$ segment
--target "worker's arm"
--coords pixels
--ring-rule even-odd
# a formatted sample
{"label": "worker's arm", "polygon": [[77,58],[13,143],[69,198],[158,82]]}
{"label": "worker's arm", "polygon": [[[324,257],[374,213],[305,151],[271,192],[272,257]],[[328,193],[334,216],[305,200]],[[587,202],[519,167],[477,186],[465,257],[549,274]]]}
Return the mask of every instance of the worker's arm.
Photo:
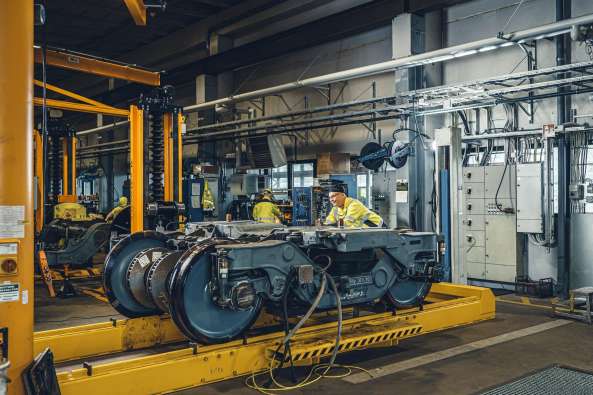
{"label": "worker's arm", "polygon": [[325,225],[336,225],[337,223],[337,217],[338,217],[337,213],[337,209],[336,207],[332,207],[324,222]]}
{"label": "worker's arm", "polygon": [[123,210],[123,207],[119,206],[116,206],[116,207],[112,209],[110,213],[105,217],[105,221],[109,223],[111,223],[117,215],[119,212]]}
{"label": "worker's arm", "polygon": [[377,214],[365,206],[358,200],[355,200],[349,205],[345,220],[346,219],[353,223],[360,224],[357,226],[368,227],[383,227],[383,221],[381,217]]}
{"label": "worker's arm", "polygon": [[368,212],[366,216],[366,220],[363,221],[363,224],[368,226],[371,227],[382,227],[384,226],[384,222],[383,220],[378,214],[371,210],[367,208]]}
{"label": "worker's arm", "polygon": [[278,206],[275,203],[273,206],[272,212],[275,217],[281,221],[282,221],[283,217],[282,218],[282,213]]}
{"label": "worker's arm", "polygon": [[259,212],[259,207],[257,206],[260,206],[258,202],[253,208],[252,211],[252,218],[256,220],[260,217]]}

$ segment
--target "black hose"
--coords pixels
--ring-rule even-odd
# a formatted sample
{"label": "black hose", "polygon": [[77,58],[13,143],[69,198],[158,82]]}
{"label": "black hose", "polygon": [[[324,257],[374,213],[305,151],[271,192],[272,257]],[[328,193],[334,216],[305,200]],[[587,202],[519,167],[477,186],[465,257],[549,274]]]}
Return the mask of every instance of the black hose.
{"label": "black hose", "polygon": [[471,133],[468,121],[466,115],[465,117],[465,113],[462,111],[461,110],[457,111],[458,114],[461,119],[464,126],[466,136],[467,135],[471,135]]}

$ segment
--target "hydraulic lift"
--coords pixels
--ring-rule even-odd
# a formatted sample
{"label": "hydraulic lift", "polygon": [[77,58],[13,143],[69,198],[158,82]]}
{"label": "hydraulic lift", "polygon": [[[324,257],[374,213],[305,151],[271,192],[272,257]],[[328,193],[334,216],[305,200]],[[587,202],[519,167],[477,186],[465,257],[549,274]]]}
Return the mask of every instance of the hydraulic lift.
{"label": "hydraulic lift", "polygon": [[[58,373],[58,380],[62,394],[103,394],[108,387],[113,394],[143,393],[164,393],[255,373],[266,369],[279,342],[285,334],[276,327],[279,323],[264,313],[255,329],[241,340],[215,345],[203,345],[187,342],[166,315],[114,321],[35,333],[34,348],[36,354],[48,347],[53,351]],[[344,320],[339,352],[345,352],[373,347],[387,347],[397,345],[400,340],[495,318],[495,298],[490,290],[471,286],[435,283],[423,308],[397,311],[374,312],[355,309],[349,312],[351,318]],[[300,365],[315,364],[330,353],[334,343],[336,327],[335,315],[323,313],[313,316],[311,322],[297,333],[291,347],[294,361]],[[153,347],[170,344],[162,353]]]}

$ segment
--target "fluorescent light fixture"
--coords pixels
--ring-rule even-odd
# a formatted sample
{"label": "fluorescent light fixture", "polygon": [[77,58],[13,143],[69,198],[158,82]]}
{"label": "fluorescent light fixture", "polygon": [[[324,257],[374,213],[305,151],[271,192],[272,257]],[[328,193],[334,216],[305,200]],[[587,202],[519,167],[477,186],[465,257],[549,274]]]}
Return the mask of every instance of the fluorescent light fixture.
{"label": "fluorescent light fixture", "polygon": [[554,32],[549,33],[544,36],[544,38],[548,38],[553,37],[560,35],[565,34],[570,32],[570,29],[563,29],[565,30],[561,30]]}
{"label": "fluorescent light fixture", "polygon": [[479,53],[490,51],[498,48],[498,46],[496,45],[492,45],[490,46],[483,47],[479,49],[478,48],[478,52],[481,52]]}
{"label": "fluorescent light fixture", "polygon": [[475,54],[479,51],[477,50],[467,50],[469,51],[465,51],[459,52],[454,54],[453,57],[456,58],[462,57]]}
{"label": "fluorescent light fixture", "polygon": [[446,61],[454,58],[454,55],[448,54],[450,55],[445,55],[438,57],[437,57],[430,59],[432,63]]}

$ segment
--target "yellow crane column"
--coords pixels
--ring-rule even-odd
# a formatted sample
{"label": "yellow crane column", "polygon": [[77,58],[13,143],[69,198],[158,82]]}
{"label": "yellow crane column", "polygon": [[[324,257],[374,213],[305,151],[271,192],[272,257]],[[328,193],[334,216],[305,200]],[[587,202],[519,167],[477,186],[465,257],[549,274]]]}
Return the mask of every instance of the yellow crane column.
{"label": "yellow crane column", "polygon": [[20,0],[16,1],[0,1],[0,328],[8,327],[8,358],[11,364],[8,372],[11,382],[8,386],[9,395],[24,394],[24,389],[21,377],[22,370],[33,360],[33,277],[34,273],[33,252],[34,213],[33,208],[33,124],[32,120],[33,70],[33,1]]}

